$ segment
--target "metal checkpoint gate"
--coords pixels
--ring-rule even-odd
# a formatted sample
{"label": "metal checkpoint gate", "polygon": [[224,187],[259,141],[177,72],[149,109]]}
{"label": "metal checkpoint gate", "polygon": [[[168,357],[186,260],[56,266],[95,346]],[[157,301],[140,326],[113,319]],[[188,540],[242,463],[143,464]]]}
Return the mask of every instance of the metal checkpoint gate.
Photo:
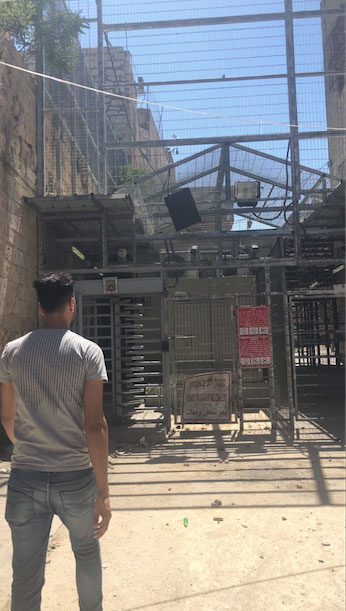
{"label": "metal checkpoint gate", "polygon": [[345,396],[344,375],[345,370],[344,335],[345,316],[343,303],[330,295],[318,295],[314,296],[290,297],[290,317],[293,358],[294,362],[293,373],[296,413],[296,417],[318,417],[323,413],[325,418],[332,417],[334,411],[342,411],[344,407]]}
{"label": "metal checkpoint gate", "polygon": [[[169,306],[168,326],[170,346],[170,386],[172,411],[175,423],[185,424],[182,409],[183,389],[186,378],[206,373],[219,372],[231,372],[231,404],[232,408],[231,421],[235,422],[240,421],[240,430],[243,429],[244,419],[249,422],[253,418],[257,422],[264,418],[275,431],[277,422],[277,407],[275,403],[275,384],[274,369],[264,368],[241,369],[239,365],[238,350],[237,307],[243,305],[256,305],[255,278],[234,276],[227,278],[193,279],[180,279],[169,294]],[[292,417],[291,410],[288,417]]]}
{"label": "metal checkpoint gate", "polygon": [[[181,278],[168,290],[163,298],[158,285],[156,294],[142,289],[149,288],[149,281],[138,285],[141,291],[129,293],[130,280],[119,280],[120,295],[102,295],[102,281],[83,281],[77,284],[77,331],[99,344],[104,351],[109,379],[105,387],[105,412],[110,419],[125,422],[132,420],[162,423],[169,429],[171,425],[171,414],[175,424],[189,423],[183,412],[183,389],[187,379],[205,375],[210,379],[212,375],[230,379],[230,398],[231,412],[222,422],[239,423],[241,432],[246,422],[266,422],[274,432],[278,427],[286,435],[292,436],[294,421],[290,338],[288,326],[289,317],[286,297],[281,293],[271,292],[268,282],[266,290],[258,293],[255,276],[233,276],[217,278]],[[272,366],[241,367],[239,361],[239,335],[237,315],[239,306],[248,306],[256,310],[266,305],[270,314],[271,329],[270,346]],[[135,281],[131,279],[131,287],[135,288]]]}
{"label": "metal checkpoint gate", "polygon": [[[155,289],[155,283],[146,278],[144,287],[141,282],[137,282],[140,293],[135,292],[137,280],[119,281],[119,293],[112,295],[102,295],[102,281],[83,281],[76,283],[77,311],[76,330],[85,337],[94,341],[103,349],[108,375],[108,381],[104,386],[104,404],[106,416],[110,421],[127,422],[131,419],[136,421],[157,422],[166,419],[165,408],[163,399],[162,344],[162,296],[157,285],[157,293],[149,292],[152,285]],[[129,287],[133,289],[132,293],[128,292]]]}

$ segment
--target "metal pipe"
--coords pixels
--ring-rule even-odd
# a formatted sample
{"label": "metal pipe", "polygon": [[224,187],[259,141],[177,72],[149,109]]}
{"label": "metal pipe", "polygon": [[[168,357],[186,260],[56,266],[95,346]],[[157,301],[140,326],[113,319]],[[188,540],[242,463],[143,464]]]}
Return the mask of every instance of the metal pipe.
{"label": "metal pipe", "polygon": [[[212,168],[205,171],[199,173],[193,176],[174,184],[174,190],[175,190],[186,184],[188,184],[209,175],[217,171],[219,167],[220,166],[217,166]],[[151,201],[149,200],[158,196],[162,196],[163,191],[162,187],[160,190],[154,193],[147,196],[143,197],[143,202]]]}
{"label": "metal pipe", "polygon": [[[279,236],[292,237],[294,234],[292,230],[282,228],[273,230],[262,229],[216,232],[206,232],[200,233],[191,231],[184,233],[161,233],[148,235],[136,234],[136,239],[140,242],[148,242],[168,240],[174,240],[190,242],[191,239],[204,241],[205,240],[232,239],[238,236],[247,239],[253,239],[254,236],[259,237],[271,237],[275,240]],[[344,228],[341,226],[337,228],[317,229],[305,229],[304,233],[307,235],[344,235]]]}
{"label": "metal pipe", "polygon": [[292,0],[285,0],[285,31],[286,51],[287,71],[288,91],[290,130],[291,168],[291,179],[293,199],[293,217],[294,231],[295,253],[298,263],[301,256],[300,223],[299,205],[300,187],[300,172],[299,145],[297,137],[298,133],[298,120],[297,99],[295,69],[295,53],[294,34],[293,17]]}
{"label": "metal pipe", "polygon": [[[153,147],[182,146],[206,144],[210,145],[215,144],[232,144],[232,142],[247,142],[274,141],[289,140],[292,135],[288,132],[280,134],[278,133],[265,134],[256,134],[216,137],[187,138],[137,141],[124,141],[117,143],[106,143],[104,148],[108,149],[137,148],[141,147],[148,148]],[[344,136],[346,132],[342,129],[334,129],[330,129],[305,132],[300,132],[296,135],[298,139],[328,138]]]}
{"label": "metal pipe", "polygon": [[277,417],[276,396],[275,389],[274,366],[274,362],[273,341],[272,337],[271,306],[271,301],[270,270],[268,266],[265,266],[265,283],[266,303],[268,308],[269,324],[269,338],[271,357],[271,365],[269,368],[269,392],[270,410],[270,414],[272,425],[272,430],[275,434],[277,427]]}
{"label": "metal pipe", "polygon": [[[211,216],[220,214],[222,215],[237,214],[241,215],[246,214],[269,214],[275,212],[282,212],[286,211],[289,212],[293,210],[293,205],[291,204],[285,206],[256,207],[242,208],[222,208],[218,210],[213,209],[207,210],[209,209],[204,210],[199,208],[199,212],[201,216]],[[310,211],[322,209],[322,204],[312,204],[310,205],[300,205],[299,207],[300,211]],[[166,210],[161,212],[151,213],[151,216],[155,218],[170,218],[169,214]],[[328,204],[328,209],[341,209],[340,204]],[[197,202],[198,207],[203,203],[211,205],[211,202]],[[257,201],[265,201],[264,197]],[[284,198],[278,197],[280,198],[274,198],[279,200]],[[153,203],[152,207],[156,206]]]}
{"label": "metal pipe", "polygon": [[[185,79],[165,81],[142,81],[139,86],[144,87],[174,85],[204,84],[222,82],[237,82],[255,80],[287,79],[287,73],[279,73],[281,74],[241,76],[231,77],[210,78],[200,79]],[[345,73],[341,71],[317,71],[315,72],[299,72],[294,74],[298,78],[324,76],[341,76]],[[111,92],[114,90],[116,94],[120,87],[126,88],[134,85],[133,81],[131,82],[122,82],[116,86],[112,85],[105,85],[104,89]],[[139,83],[135,83],[138,87]]]}
{"label": "metal pipe", "polygon": [[101,223],[101,230],[102,252],[102,263],[103,267],[107,267],[108,263],[108,236],[107,227],[108,223],[107,222],[107,212],[104,212],[102,216]]}
{"label": "metal pipe", "polygon": [[216,145],[209,148],[192,155],[183,159],[179,161],[168,165],[162,168],[156,170],[143,176],[138,177],[133,181],[126,182],[121,184],[120,189],[123,190],[127,185],[131,185],[135,182],[137,184],[144,182],[152,177],[154,177],[162,173],[167,172],[179,166],[189,162],[216,150],[222,146],[220,145]]}
{"label": "metal pipe", "polygon": [[[106,194],[107,181],[106,156],[105,143],[106,135],[105,124],[106,120],[105,99],[104,95],[99,94],[98,100],[100,113],[99,114],[99,143],[101,155],[100,156],[100,177],[101,191]],[[102,0],[96,0],[97,10],[97,26],[98,48],[98,88],[102,91],[104,88],[104,54],[103,39],[104,35],[103,24],[103,19]]]}
{"label": "metal pipe", "polygon": [[[292,166],[292,162],[276,156],[266,153],[263,151],[258,150],[248,147],[234,143],[232,143],[231,147],[240,150],[271,160],[276,161],[283,164],[287,164],[288,166]],[[308,171],[319,176],[330,178],[334,178],[337,180],[341,180],[341,178],[337,177],[326,172],[300,164],[299,166],[300,170]]]}
{"label": "metal pipe", "polygon": [[77,130],[76,113],[72,113],[71,122],[71,139],[70,143],[71,153],[71,190],[72,194],[77,193],[77,149],[80,153],[80,149],[76,139],[77,137]]}
{"label": "metal pipe", "polygon": [[[282,289],[283,311],[284,321],[285,343],[286,364],[287,388],[288,398],[289,418],[290,438],[292,442],[294,439],[294,411],[295,409],[294,402],[292,364],[292,351],[290,333],[288,298],[286,290],[286,276],[284,268],[281,268],[281,281]],[[281,243],[281,253],[283,253],[283,246]]]}
{"label": "metal pipe", "polygon": [[[42,196],[46,193],[45,159],[45,116],[44,112],[45,102],[45,80],[42,78],[38,78],[36,86],[36,144],[37,166],[37,195]],[[44,75],[45,67],[43,41],[41,28],[39,24],[42,18],[42,8],[38,10],[38,20],[36,26],[36,42],[38,42],[38,47],[35,54],[35,70]]]}
{"label": "metal pipe", "polygon": [[[249,171],[240,169],[235,166],[230,166],[230,169],[233,173],[252,178],[255,180],[259,180],[268,184],[276,186],[282,189],[286,189],[286,185],[285,184],[275,180],[262,176],[260,176],[256,174]],[[288,186],[286,190],[293,191],[293,188]]]}
{"label": "metal pipe", "polygon": [[[279,21],[284,21],[285,17],[285,13],[281,12],[274,13],[270,13],[243,15],[236,15],[224,17],[213,17],[205,18],[183,19],[155,21],[146,21],[127,23],[104,24],[103,28],[105,32],[116,31],[123,31],[153,29],[161,29],[185,27],[201,26],[233,24],[258,22]],[[293,19],[319,17],[325,15],[343,15],[343,8],[338,9],[331,9],[296,11],[292,14]]]}
{"label": "metal pipe", "polygon": [[[132,265],[132,264],[108,266],[106,268],[90,269],[86,268],[76,269],[65,269],[66,272],[74,275],[79,274],[88,275],[132,273],[137,274],[143,273],[144,274],[150,273],[159,274],[163,271],[184,271],[192,269],[196,269],[196,265],[187,262],[178,266],[173,264],[167,265],[158,262],[152,264]],[[264,268],[265,266],[272,267],[285,267],[289,268],[296,267],[297,264],[294,258],[283,259],[279,258],[264,258],[256,260],[254,259],[228,261],[212,263],[199,267],[204,270],[213,270],[218,268],[229,269],[239,269],[237,268],[255,269]],[[344,259],[339,258],[327,259],[319,258],[321,259],[302,259],[299,268],[322,267],[324,268],[344,264]],[[56,269],[47,269],[47,273],[53,273]],[[311,291],[311,295],[315,294]]]}
{"label": "metal pipe", "polygon": [[291,346],[292,369],[293,391],[293,395],[295,415],[296,420],[298,420],[298,404],[297,381],[296,369],[295,356],[295,332],[293,312],[294,308],[293,298],[290,295],[288,298],[288,311],[290,328]]}

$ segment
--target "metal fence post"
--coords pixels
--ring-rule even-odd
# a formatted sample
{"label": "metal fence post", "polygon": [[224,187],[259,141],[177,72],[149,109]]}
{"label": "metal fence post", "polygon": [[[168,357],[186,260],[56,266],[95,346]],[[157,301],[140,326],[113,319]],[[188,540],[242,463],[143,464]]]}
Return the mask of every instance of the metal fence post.
{"label": "metal fence post", "polygon": [[294,306],[293,303],[293,299],[290,297],[288,301],[288,311],[290,328],[291,344],[292,373],[293,387],[293,398],[294,404],[295,418],[297,421],[299,416],[298,409],[298,405],[297,382],[296,370],[295,359],[295,340],[294,329],[295,331],[294,325],[293,310]]}
{"label": "metal fence post", "polygon": [[163,412],[165,424],[168,432],[171,428],[171,404],[170,381],[170,347],[168,337],[169,334],[168,329],[168,298],[164,294],[161,299],[161,324],[162,370],[163,401]]}
{"label": "metal fence post", "polygon": [[275,395],[274,360],[272,334],[271,312],[270,275],[270,270],[267,265],[265,268],[265,287],[266,303],[268,307],[269,320],[270,324],[270,332],[269,336],[270,348],[272,364],[269,368],[269,383],[270,405],[270,414],[272,425],[272,431],[276,433],[277,427],[277,412],[276,408]]}

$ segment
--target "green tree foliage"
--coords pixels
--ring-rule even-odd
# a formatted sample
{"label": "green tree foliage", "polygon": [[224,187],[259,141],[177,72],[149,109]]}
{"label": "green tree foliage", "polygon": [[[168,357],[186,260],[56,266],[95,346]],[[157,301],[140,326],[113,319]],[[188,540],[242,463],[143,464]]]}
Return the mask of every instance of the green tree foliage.
{"label": "green tree foliage", "polygon": [[0,2],[0,30],[7,32],[12,36],[17,47],[23,52],[34,53],[44,47],[46,65],[59,75],[68,74],[72,71],[78,49],[78,34],[82,33],[88,25],[80,13],[72,12],[58,7],[56,0],[17,0]]}
{"label": "green tree foliage", "polygon": [[[148,172],[142,168],[138,168],[134,166],[130,165],[124,165],[119,168],[117,181],[119,186],[125,183],[135,182],[137,178],[145,176]],[[140,191],[143,197],[151,194],[155,189],[155,182],[153,178],[149,178],[139,184]]]}
{"label": "green tree foliage", "polygon": [[135,167],[130,165],[124,165],[119,168],[118,175],[118,185],[129,182],[134,181],[139,177],[146,175],[147,172],[144,169]]}

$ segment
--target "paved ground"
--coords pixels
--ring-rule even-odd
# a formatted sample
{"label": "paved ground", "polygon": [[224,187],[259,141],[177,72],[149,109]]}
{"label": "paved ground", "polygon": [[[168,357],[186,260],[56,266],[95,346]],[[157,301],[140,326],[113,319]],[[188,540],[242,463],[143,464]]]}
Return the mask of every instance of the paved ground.
{"label": "paved ground", "polygon": [[[299,437],[291,447],[279,439],[274,444],[265,428],[250,424],[240,438],[235,430],[226,432],[222,427],[192,427],[164,444],[150,448],[129,447],[111,458],[109,464],[113,512],[110,528],[102,541],[105,611],[260,611],[344,611],[344,448],[314,424],[306,421],[299,423]],[[48,556],[42,611],[78,611],[73,575],[74,565],[66,530],[56,521]],[[0,533],[0,611],[9,610],[10,572],[10,543],[7,525],[1,520]],[[0,505],[4,505],[7,474],[1,472]],[[0,469],[7,469],[9,464],[3,460]]]}

